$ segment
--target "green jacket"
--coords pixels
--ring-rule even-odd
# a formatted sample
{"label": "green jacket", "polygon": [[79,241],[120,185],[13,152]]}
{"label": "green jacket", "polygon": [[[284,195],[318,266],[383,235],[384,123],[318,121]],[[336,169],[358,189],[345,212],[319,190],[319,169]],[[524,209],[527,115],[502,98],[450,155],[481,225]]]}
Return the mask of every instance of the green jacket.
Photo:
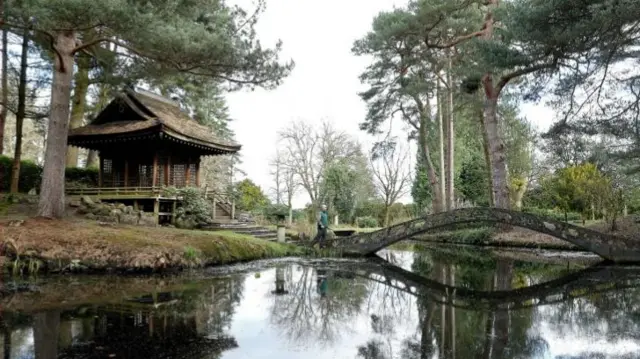
{"label": "green jacket", "polygon": [[325,211],[321,211],[319,220],[319,224],[325,228],[329,227],[328,226],[328,213]]}

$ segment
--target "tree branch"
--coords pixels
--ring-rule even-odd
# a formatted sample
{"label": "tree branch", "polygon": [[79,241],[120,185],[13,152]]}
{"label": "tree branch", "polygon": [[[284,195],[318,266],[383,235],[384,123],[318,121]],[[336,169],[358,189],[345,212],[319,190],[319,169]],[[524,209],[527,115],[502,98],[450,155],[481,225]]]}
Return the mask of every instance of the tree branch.
{"label": "tree branch", "polygon": [[558,60],[554,59],[551,63],[547,63],[535,65],[516,70],[501,77],[497,85],[496,84],[495,92],[499,94],[503,88],[507,85],[508,82],[517,77],[529,74],[540,70],[553,68],[553,67],[557,66]]}
{"label": "tree branch", "polygon": [[424,40],[425,45],[429,48],[441,49],[445,49],[453,47],[467,40],[484,35],[486,31],[485,29],[478,31],[468,34],[460,36],[456,38],[450,42],[445,44],[437,44],[429,43],[427,36]]}

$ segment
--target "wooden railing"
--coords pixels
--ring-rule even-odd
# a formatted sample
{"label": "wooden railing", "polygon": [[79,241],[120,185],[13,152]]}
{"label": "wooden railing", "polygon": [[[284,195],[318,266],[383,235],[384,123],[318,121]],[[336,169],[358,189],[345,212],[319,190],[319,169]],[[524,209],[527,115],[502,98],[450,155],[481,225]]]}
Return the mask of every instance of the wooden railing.
{"label": "wooden railing", "polygon": [[162,192],[162,187],[95,187],[93,188],[66,188],[66,195],[92,196],[105,197],[112,196],[116,197],[123,196],[129,196],[127,197],[135,196],[152,197],[159,196]]}
{"label": "wooden railing", "polygon": [[235,200],[230,196],[227,193],[205,188],[204,193],[205,198],[209,199],[213,201],[213,209],[212,218],[216,219],[217,213],[217,205],[221,207],[229,215],[231,219],[235,219]]}

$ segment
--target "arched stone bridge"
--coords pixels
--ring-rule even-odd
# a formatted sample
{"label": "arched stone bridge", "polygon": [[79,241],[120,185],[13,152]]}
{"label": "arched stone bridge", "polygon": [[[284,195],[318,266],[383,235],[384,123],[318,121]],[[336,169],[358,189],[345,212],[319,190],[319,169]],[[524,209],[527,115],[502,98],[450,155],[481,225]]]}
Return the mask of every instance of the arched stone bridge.
{"label": "arched stone bridge", "polygon": [[635,263],[640,262],[640,242],[603,233],[582,227],[527,213],[494,208],[465,208],[452,211],[429,215],[385,228],[374,232],[364,233],[349,237],[336,239],[336,247],[343,249],[344,254],[359,256],[369,256],[386,247],[398,242],[434,229],[449,227],[459,224],[474,223],[500,223],[528,229],[549,235],[573,244],[583,249],[594,253],[607,260],[622,263]]}
{"label": "arched stone bridge", "polygon": [[422,276],[391,264],[381,259],[356,263],[338,263],[332,270],[330,266],[323,266],[337,273],[354,274],[416,296],[426,296],[436,303],[444,304],[463,309],[477,310],[484,309],[494,309],[505,305],[512,309],[546,305],[595,294],[640,287],[640,267],[631,267],[598,265],[581,270],[553,280],[526,287],[508,290],[486,291],[448,285]]}

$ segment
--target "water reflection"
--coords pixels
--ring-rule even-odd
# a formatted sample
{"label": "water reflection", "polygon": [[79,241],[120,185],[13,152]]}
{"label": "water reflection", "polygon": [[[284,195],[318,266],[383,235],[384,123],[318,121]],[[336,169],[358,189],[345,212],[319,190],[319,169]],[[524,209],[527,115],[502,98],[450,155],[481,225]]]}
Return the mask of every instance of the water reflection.
{"label": "water reflection", "polygon": [[[398,267],[372,262],[282,263],[247,273],[221,273],[216,276],[175,278],[149,292],[132,291],[127,278],[115,284],[104,279],[58,283],[51,279],[39,284],[40,294],[17,293],[2,299],[2,358],[190,358],[366,358],[370,359],[539,358],[636,358],[640,349],[640,269],[631,267],[605,267],[574,268],[543,263],[520,262],[507,258],[482,259],[456,256],[430,251],[385,253]],[[103,289],[96,298],[81,295],[97,286]],[[35,296],[66,299],[55,303],[35,300]],[[134,288],[144,287],[143,282],[135,282]],[[103,293],[122,293],[109,297]]]}

